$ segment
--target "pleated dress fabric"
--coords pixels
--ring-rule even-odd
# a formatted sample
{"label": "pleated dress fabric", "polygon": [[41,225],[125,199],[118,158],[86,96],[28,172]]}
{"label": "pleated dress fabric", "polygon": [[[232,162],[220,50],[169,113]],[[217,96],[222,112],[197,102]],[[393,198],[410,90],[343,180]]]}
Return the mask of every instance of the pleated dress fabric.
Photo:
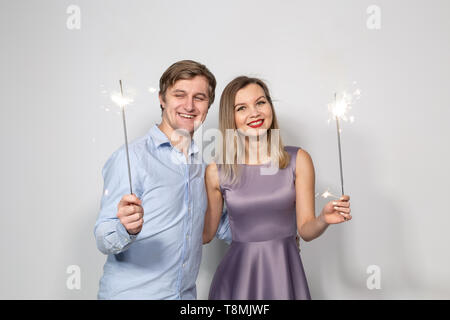
{"label": "pleated dress fabric", "polygon": [[290,155],[290,161],[288,167],[279,170],[273,175],[262,174],[262,169],[269,170],[270,164],[256,165],[239,165],[239,183],[229,184],[221,180],[220,187],[228,210],[232,242],[217,269],[210,288],[209,299],[214,300],[298,300],[311,299],[308,285],[300,255],[296,242],[296,219],[295,166],[298,147],[284,147]]}

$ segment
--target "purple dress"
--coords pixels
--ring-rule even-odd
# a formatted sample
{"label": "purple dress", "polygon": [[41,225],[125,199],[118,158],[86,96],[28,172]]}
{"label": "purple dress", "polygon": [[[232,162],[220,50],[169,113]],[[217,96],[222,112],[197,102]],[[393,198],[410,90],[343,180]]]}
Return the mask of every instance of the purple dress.
{"label": "purple dress", "polygon": [[220,182],[220,188],[227,207],[232,237],[232,242],[216,271],[210,288],[209,299],[254,300],[265,299],[269,300],[286,299],[311,299],[305,274],[296,242],[296,219],[295,166],[298,147],[284,147],[291,157],[287,168],[278,170],[275,175],[260,175],[260,169],[265,166],[269,168],[269,164],[257,165],[240,165],[240,179],[238,184],[232,185]]}

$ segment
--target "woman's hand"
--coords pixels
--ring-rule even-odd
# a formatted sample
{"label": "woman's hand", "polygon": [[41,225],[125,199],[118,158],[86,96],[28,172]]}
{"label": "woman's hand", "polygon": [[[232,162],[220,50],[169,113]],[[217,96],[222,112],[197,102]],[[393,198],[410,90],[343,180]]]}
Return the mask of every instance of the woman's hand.
{"label": "woman's hand", "polygon": [[322,221],[328,224],[336,224],[351,220],[352,219],[350,205],[350,201],[349,203],[350,198],[348,195],[344,195],[338,200],[328,202],[324,207],[319,217]]}

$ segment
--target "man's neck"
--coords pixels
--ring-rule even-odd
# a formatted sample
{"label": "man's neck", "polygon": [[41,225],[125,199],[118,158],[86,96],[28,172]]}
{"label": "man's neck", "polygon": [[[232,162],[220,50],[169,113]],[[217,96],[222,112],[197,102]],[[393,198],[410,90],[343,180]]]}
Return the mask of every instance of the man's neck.
{"label": "man's neck", "polygon": [[174,129],[167,125],[166,125],[164,121],[160,121],[162,122],[157,127],[166,135],[173,147],[180,151],[187,157],[188,150],[191,143],[192,135],[192,133],[187,134],[189,135],[184,135],[179,131],[176,132]]}

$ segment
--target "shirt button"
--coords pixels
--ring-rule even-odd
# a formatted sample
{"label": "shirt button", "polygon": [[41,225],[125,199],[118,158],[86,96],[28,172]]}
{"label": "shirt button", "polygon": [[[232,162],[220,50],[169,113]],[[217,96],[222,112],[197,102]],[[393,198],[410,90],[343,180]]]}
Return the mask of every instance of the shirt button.
{"label": "shirt button", "polygon": [[183,263],[182,267],[184,268],[185,267],[185,263]]}

